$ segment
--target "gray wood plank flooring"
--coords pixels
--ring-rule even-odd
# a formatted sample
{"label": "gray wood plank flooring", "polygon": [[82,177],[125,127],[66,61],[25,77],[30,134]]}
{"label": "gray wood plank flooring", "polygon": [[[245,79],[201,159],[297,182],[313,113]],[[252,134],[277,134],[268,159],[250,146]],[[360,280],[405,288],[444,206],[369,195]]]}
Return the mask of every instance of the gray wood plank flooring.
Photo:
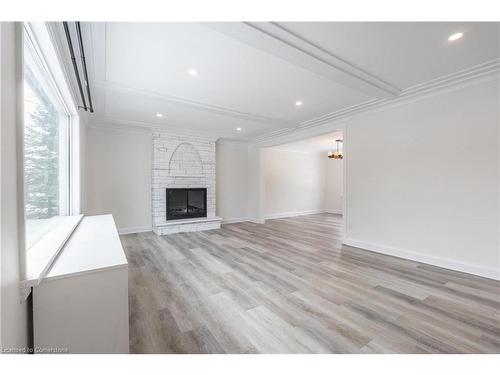
{"label": "gray wood plank flooring", "polygon": [[264,224],[243,223],[224,225],[220,230],[159,236],[151,232],[121,236],[129,263],[130,353],[500,353],[500,282],[341,245],[342,221],[340,215],[318,214],[283,219],[269,220]]}

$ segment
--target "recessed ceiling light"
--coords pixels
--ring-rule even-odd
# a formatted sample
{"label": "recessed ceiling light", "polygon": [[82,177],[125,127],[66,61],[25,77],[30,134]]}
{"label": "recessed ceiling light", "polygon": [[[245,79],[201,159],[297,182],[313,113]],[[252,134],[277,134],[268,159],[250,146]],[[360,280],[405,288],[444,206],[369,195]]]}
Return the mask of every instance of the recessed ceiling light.
{"label": "recessed ceiling light", "polygon": [[163,114],[162,113],[158,113],[157,112],[156,117],[161,118],[163,117]]}
{"label": "recessed ceiling light", "polygon": [[198,76],[199,72],[195,69],[194,68],[190,68],[189,70],[188,68],[188,74],[192,76]]}
{"label": "recessed ceiling light", "polygon": [[303,102],[301,101],[296,101],[295,104],[297,106],[302,106],[303,104]]}
{"label": "recessed ceiling light", "polygon": [[454,41],[459,39],[463,37],[464,33],[463,32],[459,32],[454,34],[453,34],[449,36],[448,41]]}
{"label": "recessed ceiling light", "polygon": [[237,127],[236,130],[238,131],[242,131],[242,128],[241,127]]}

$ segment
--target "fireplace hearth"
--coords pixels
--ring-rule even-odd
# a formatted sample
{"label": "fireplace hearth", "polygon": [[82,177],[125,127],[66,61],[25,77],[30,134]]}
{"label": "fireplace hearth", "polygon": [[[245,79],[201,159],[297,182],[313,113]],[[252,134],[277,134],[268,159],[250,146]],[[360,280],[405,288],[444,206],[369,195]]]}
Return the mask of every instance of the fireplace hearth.
{"label": "fireplace hearth", "polygon": [[166,188],[166,220],[175,220],[192,218],[207,217],[207,188]]}

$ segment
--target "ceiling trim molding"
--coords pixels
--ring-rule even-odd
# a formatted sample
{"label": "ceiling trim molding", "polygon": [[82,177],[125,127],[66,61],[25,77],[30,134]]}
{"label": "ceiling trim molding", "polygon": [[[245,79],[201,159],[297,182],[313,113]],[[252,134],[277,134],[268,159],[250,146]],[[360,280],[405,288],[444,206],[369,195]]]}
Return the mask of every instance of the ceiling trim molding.
{"label": "ceiling trim molding", "polygon": [[202,137],[209,139],[219,139],[223,143],[228,143],[252,145],[261,145],[272,144],[279,140],[288,139],[292,140],[313,135],[317,135],[342,128],[336,125],[353,116],[383,108],[401,105],[411,100],[418,100],[444,92],[459,89],[466,86],[488,80],[500,78],[500,59],[496,59],[458,72],[411,87],[405,90],[398,97],[391,99],[375,99],[318,117],[314,119],[302,122],[298,127],[275,130],[247,140],[237,140],[227,137],[227,134],[219,134],[208,132],[176,128],[166,125],[162,125],[110,118],[97,118],[89,119],[89,126],[100,127],[94,124],[104,124],[108,127],[122,128],[127,127],[146,129],[153,131],[167,132],[174,135]]}
{"label": "ceiling trim molding", "polygon": [[[152,135],[155,134],[167,134],[172,136],[181,137],[185,137],[196,138],[201,140],[205,140],[215,142],[219,142],[220,138],[213,136],[203,136],[198,133],[194,134],[181,133],[170,129],[159,128],[150,126],[136,126],[126,125],[116,122],[106,121],[93,121],[85,126],[89,128],[102,130],[109,131],[117,131],[133,133],[146,134]],[[240,144],[244,144],[248,145],[248,141]]]}
{"label": "ceiling trim molding", "polygon": [[167,135],[175,137],[192,139],[194,138],[198,140],[204,141],[217,142],[219,138],[217,137],[203,136],[192,134],[194,135],[188,134],[180,134],[176,132],[172,132],[168,130],[164,129],[154,129],[151,134],[156,134]]}
{"label": "ceiling trim molding", "polygon": [[[106,23],[96,25],[91,23],[89,27],[91,35],[89,53],[98,69],[92,72],[91,81],[95,95],[106,95],[106,90],[102,91],[95,88],[104,88],[139,95],[159,98],[180,105],[188,106],[193,109],[260,123],[279,125],[281,129],[270,131],[258,136],[249,138],[245,141],[251,145],[257,145],[283,138],[292,138],[297,134],[304,134],[325,129],[352,116],[386,107],[399,105],[411,100],[416,100],[437,94],[446,90],[451,90],[483,80],[498,78],[500,71],[500,59],[495,59],[449,75],[416,85],[400,91],[395,97],[393,93],[400,89],[393,87],[392,94],[373,85],[379,80],[385,84],[387,83],[373,76],[370,84],[356,76],[356,72],[369,74],[342,60],[275,23],[234,23],[202,23],[206,26],[223,33],[254,47],[279,57],[284,60],[331,79],[336,74],[335,82],[340,83],[345,79],[349,84],[344,84],[360,91],[369,90],[374,96],[373,89],[377,94],[375,99],[310,119],[299,123],[270,118],[250,113],[242,112],[228,108],[165,94],[160,94],[123,85],[106,80],[101,74],[105,74],[106,58],[105,52],[96,48],[95,38],[103,38],[106,42]],[[113,125],[119,127],[129,127],[153,129],[162,129],[176,135],[205,136],[214,139],[232,136],[218,133],[175,128],[171,126],[94,116],[89,116],[89,123]],[[105,114],[105,100],[101,99],[101,109]],[[104,57],[104,64],[97,64],[98,57]],[[317,69],[323,69],[323,74],[318,73]],[[327,60],[321,62],[321,55]],[[345,64],[345,71],[340,68]],[[313,56],[321,53],[318,57]]]}
{"label": "ceiling trim molding", "polygon": [[140,131],[156,133],[166,133],[178,136],[187,136],[206,139],[214,141],[228,134],[221,134],[212,132],[200,131],[182,128],[174,127],[167,125],[157,125],[157,124],[111,118],[94,117],[96,118],[89,119],[87,126],[98,128],[123,130],[124,129],[135,129],[136,131]]}
{"label": "ceiling trim molding", "polygon": [[248,140],[227,138],[221,137],[223,138],[219,138],[217,141],[218,144],[228,144],[242,146],[247,146],[250,144]]}
{"label": "ceiling trim molding", "polygon": [[363,70],[331,53],[280,25],[272,22],[261,22],[257,23],[247,22],[223,23],[203,23],[203,25],[253,47],[273,55],[302,68],[325,77],[333,81],[377,98],[388,98],[398,95],[402,90],[374,75]]}
{"label": "ceiling trim molding", "polygon": [[[108,79],[107,75],[108,57],[107,53],[108,39],[108,22],[100,24],[90,23],[92,57],[95,65],[100,67],[93,75],[94,78],[91,83],[97,96],[102,95],[104,98],[107,94],[106,89],[134,95],[152,97],[188,107],[196,110],[219,115],[261,123],[270,124],[274,124],[283,127],[297,127],[300,123],[265,116],[261,116],[256,114],[237,110],[227,107],[194,100],[167,93],[160,93],[146,90],[118,83]],[[103,108],[103,113],[106,113],[106,102],[104,99]],[[96,44],[101,46],[100,50],[96,50],[95,46]],[[99,40],[103,43],[95,43],[95,40]],[[99,89],[103,89],[102,93]]]}
{"label": "ceiling trim molding", "polygon": [[301,122],[299,128],[312,126],[333,120],[366,110],[392,104],[415,97],[422,97],[440,92],[445,89],[462,85],[470,81],[480,79],[484,77],[492,76],[496,73],[500,73],[500,59],[495,59],[445,76],[420,84],[408,88],[402,91],[400,95],[391,99],[376,99],[324,115],[314,119]]}
{"label": "ceiling trim molding", "polygon": [[249,25],[269,34],[274,37],[328,65],[381,90],[386,92],[385,96],[390,97],[397,95],[401,92],[401,89],[379,77],[376,76],[335,55],[316,44],[297,34],[276,22],[270,22],[268,23],[248,23]]}
{"label": "ceiling trim molding", "polygon": [[330,126],[333,124],[344,121],[353,116],[383,108],[396,106],[404,104],[412,100],[419,100],[446,92],[455,90],[485,81],[492,80],[500,78],[500,58],[498,58],[475,66],[470,68],[448,75],[411,87],[403,91],[399,96],[392,99],[375,99],[318,117],[318,118],[302,122],[299,127],[292,129],[283,129],[269,133],[250,139],[250,144],[261,144],[275,140],[284,137],[291,137],[295,134],[307,133],[311,130],[316,128],[321,131],[324,126]]}
{"label": "ceiling trim molding", "polygon": [[93,121],[86,124],[85,126],[88,128],[103,130],[114,131],[118,131],[134,133],[147,134],[152,134],[151,128],[141,127],[130,126],[111,123],[104,123],[100,121]]}
{"label": "ceiling trim molding", "polygon": [[327,153],[329,152],[327,151],[314,150],[306,151],[295,150],[284,148],[281,147],[284,145],[276,145],[278,146],[273,146],[267,147],[268,149],[273,150],[280,152],[288,152],[302,154],[311,155],[315,155]]}
{"label": "ceiling trim molding", "polygon": [[260,123],[271,124],[293,128],[297,127],[300,123],[296,123],[258,115],[246,112],[239,111],[226,107],[214,105],[208,103],[197,101],[168,94],[162,94],[146,90],[139,89],[107,80],[104,82],[93,82],[94,90],[95,91],[103,90],[104,94],[106,94],[108,90],[132,95],[143,96],[160,99],[192,108],[196,110],[225,116],[240,119],[252,121]]}
{"label": "ceiling trim molding", "polygon": [[460,84],[469,80],[480,78],[487,75],[500,72],[500,57],[492,60],[463,69],[454,73],[450,74],[419,84],[410,87],[402,91],[402,95],[415,94],[420,94],[425,91],[434,90],[438,90],[442,88]]}
{"label": "ceiling trim molding", "polygon": [[339,122],[328,123],[320,125],[316,127],[298,130],[298,131],[281,134],[280,136],[276,136],[257,142],[250,142],[248,145],[258,147],[271,147],[278,146],[283,144],[288,143],[299,141],[304,139],[323,135],[328,134],[334,132],[340,131],[344,132],[346,128],[346,122],[342,121],[337,121]]}

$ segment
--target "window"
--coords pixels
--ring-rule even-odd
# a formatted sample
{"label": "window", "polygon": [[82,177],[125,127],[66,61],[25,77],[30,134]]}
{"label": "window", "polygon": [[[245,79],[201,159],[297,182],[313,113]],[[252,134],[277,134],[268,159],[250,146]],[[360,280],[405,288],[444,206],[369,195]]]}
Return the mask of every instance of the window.
{"label": "window", "polygon": [[26,246],[29,249],[47,233],[61,222],[61,218],[70,214],[70,151],[70,130],[71,118],[49,72],[45,67],[44,62],[27,27],[24,32],[24,170],[25,188]]}
{"label": "window", "polygon": [[22,214],[25,218],[26,250],[21,260],[21,271],[23,275],[22,289],[26,290],[40,282],[53,263],[82,218],[80,214],[80,121],[63,66],[66,55],[55,48],[58,23],[29,22],[19,29],[23,37],[23,45],[19,46],[23,51],[23,92],[24,98],[22,130],[23,138],[23,163],[19,172],[24,176],[24,205]]}

